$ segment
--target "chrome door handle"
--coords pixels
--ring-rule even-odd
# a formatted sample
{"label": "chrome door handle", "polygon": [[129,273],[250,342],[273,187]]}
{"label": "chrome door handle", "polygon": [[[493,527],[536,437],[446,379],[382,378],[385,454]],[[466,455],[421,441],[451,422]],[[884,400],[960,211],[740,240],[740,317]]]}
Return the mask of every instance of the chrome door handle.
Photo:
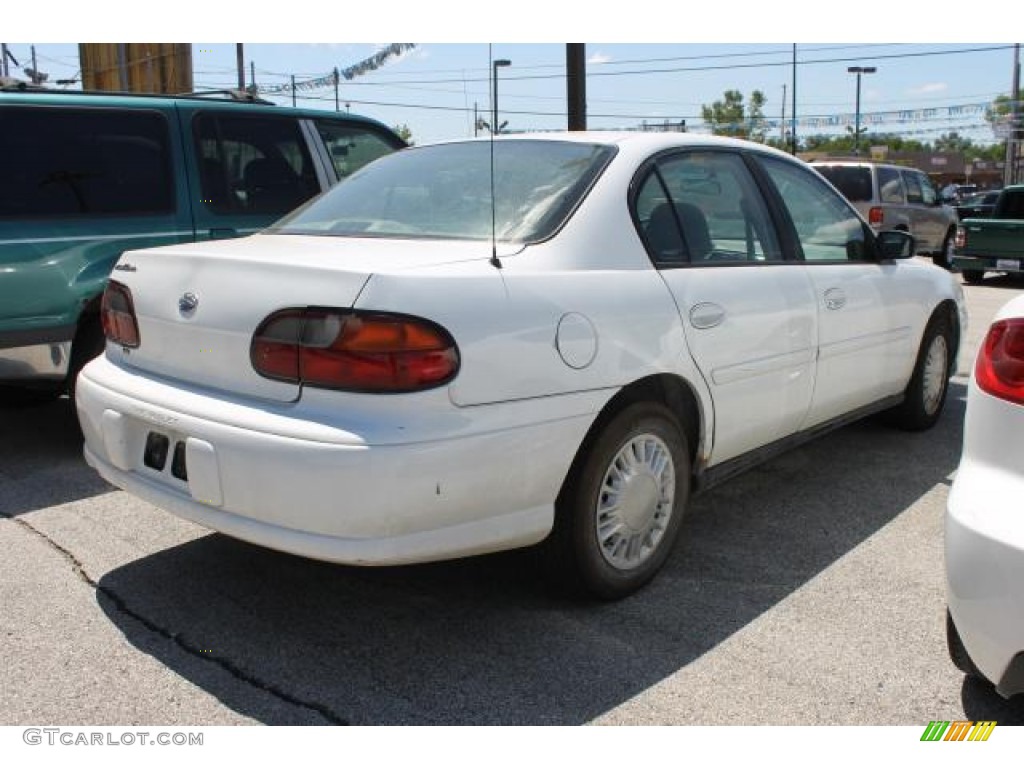
{"label": "chrome door handle", "polygon": [[824,300],[826,308],[830,310],[838,310],[843,308],[847,302],[847,298],[844,292],[838,288],[833,288],[828,290],[824,294]]}

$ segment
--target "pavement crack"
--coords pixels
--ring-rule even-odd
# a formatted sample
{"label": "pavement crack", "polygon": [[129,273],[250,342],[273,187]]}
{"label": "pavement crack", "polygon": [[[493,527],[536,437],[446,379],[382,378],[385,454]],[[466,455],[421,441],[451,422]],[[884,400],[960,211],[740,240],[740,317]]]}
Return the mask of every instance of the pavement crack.
{"label": "pavement crack", "polygon": [[100,585],[87,573],[83,564],[74,554],[41,531],[22,519],[0,511],[0,517],[7,519],[43,540],[69,563],[78,578],[112,603],[118,611],[139,623],[152,633],[169,641],[194,658],[216,665],[237,680],[266,693],[286,703],[315,712],[332,725],[350,725],[349,721],[325,705],[318,702],[300,699],[270,682],[261,679],[243,669],[226,657],[210,653],[182,636],[163,627],[130,607],[124,599],[110,588]]}

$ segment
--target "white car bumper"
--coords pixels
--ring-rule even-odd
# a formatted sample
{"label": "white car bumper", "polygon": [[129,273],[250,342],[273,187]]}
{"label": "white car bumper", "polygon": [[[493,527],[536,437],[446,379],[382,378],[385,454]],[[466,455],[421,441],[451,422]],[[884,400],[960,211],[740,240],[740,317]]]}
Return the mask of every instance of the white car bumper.
{"label": "white car bumper", "polygon": [[[543,539],[552,527],[554,501],[576,451],[607,393],[576,394],[538,404],[507,404],[462,409],[451,405],[403,432],[401,441],[373,442],[374,429],[347,432],[336,423],[344,418],[335,412],[327,419],[310,418],[323,410],[309,409],[304,418],[301,404],[269,404],[222,397],[134,373],[101,358],[87,366],[78,381],[77,404],[85,440],[85,459],[109,482],[157,506],[203,526],[269,548],[339,563],[381,565],[438,560],[529,545]],[[150,432],[168,436],[171,448],[182,442],[187,462],[187,481],[174,476],[170,455],[162,471],[146,465],[143,457]],[[366,413],[353,414],[352,422],[366,424]]]}
{"label": "white car bumper", "polygon": [[[968,442],[947,503],[945,546],[948,606],[965,648],[979,671],[1005,695],[1024,692],[1024,474],[1021,470],[1022,457],[1012,444],[1001,443],[997,438],[999,428],[1020,423],[1021,407],[1000,401],[977,390],[973,381],[970,398],[985,399],[984,403],[973,403],[968,413]],[[989,435],[986,449],[971,450],[972,435]]]}

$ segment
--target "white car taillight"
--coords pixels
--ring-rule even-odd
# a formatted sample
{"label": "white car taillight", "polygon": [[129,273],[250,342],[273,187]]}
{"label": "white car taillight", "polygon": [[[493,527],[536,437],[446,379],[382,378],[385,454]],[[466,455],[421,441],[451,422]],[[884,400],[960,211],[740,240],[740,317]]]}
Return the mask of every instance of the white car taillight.
{"label": "white car taillight", "polygon": [[316,387],[364,392],[408,392],[432,388],[446,383],[456,376],[460,362],[457,345],[445,329],[425,319],[397,314],[314,308],[280,310],[266,318],[254,334],[250,349],[250,359],[255,370],[265,377]]}
{"label": "white car taillight", "polygon": [[1024,318],[1015,318],[995,322],[990,328],[979,352],[975,368],[975,378],[978,385],[982,390],[998,398],[1019,404],[1024,404]]}
{"label": "white car taillight", "polygon": [[140,336],[131,293],[128,287],[115,281],[109,281],[101,302],[101,321],[104,333],[107,339],[124,347],[137,348],[140,344]]}

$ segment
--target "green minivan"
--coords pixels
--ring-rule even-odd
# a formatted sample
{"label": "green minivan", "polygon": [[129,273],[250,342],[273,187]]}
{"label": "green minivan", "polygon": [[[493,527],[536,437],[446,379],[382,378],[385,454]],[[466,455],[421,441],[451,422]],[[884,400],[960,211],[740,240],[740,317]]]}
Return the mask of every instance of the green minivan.
{"label": "green minivan", "polygon": [[263,101],[229,96],[175,97],[19,89],[0,88],[0,400],[17,402],[36,401],[72,391],[78,370],[104,347],[98,307],[109,274],[123,251],[189,241],[242,236],[256,232],[372,160],[406,146],[401,138],[381,123],[349,114],[280,107]]}

